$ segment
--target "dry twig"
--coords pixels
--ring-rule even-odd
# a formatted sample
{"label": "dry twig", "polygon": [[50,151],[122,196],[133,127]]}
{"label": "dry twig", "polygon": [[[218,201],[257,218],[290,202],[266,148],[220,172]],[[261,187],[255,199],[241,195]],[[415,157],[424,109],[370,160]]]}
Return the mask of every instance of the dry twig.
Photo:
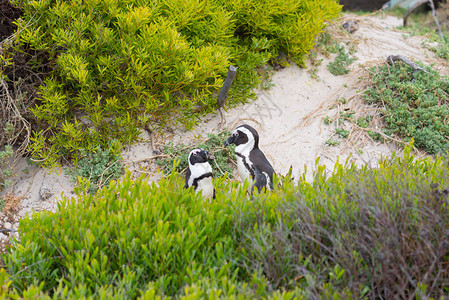
{"label": "dry twig", "polygon": [[387,57],[387,61],[391,63],[394,67],[394,61],[400,60],[412,68],[416,71],[419,70],[424,72],[427,73],[427,71],[422,68],[418,65],[417,64],[401,55],[391,55]]}

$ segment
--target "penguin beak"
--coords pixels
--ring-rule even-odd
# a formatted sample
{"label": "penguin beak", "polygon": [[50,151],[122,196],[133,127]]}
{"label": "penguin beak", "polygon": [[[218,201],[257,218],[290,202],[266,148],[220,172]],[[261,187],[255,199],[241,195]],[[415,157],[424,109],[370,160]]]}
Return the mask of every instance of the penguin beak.
{"label": "penguin beak", "polygon": [[229,145],[234,143],[235,138],[233,136],[229,137],[226,141],[225,140],[224,147],[230,146]]}
{"label": "penguin beak", "polygon": [[206,150],[206,155],[208,160],[214,160],[215,158],[216,157],[212,154],[211,154],[207,151]]}

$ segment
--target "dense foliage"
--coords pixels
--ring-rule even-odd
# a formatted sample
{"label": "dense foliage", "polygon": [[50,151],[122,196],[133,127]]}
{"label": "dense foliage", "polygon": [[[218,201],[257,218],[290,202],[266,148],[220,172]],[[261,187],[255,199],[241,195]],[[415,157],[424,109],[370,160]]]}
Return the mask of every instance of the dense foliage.
{"label": "dense foliage", "polygon": [[386,64],[382,66],[373,67],[370,71],[372,81],[369,88],[364,92],[364,96],[368,103],[374,103],[379,104],[385,125],[384,132],[388,135],[395,135],[408,142],[413,138],[416,146],[425,149],[429,154],[444,153],[449,149],[449,124],[446,119],[449,114],[449,77],[440,75],[438,71],[430,67],[425,67],[425,71],[415,71],[409,66],[401,62],[396,62],[393,66]]}
{"label": "dense foliage", "polygon": [[95,152],[87,153],[82,153],[83,157],[79,162],[75,168],[67,170],[71,177],[72,181],[76,181],[79,183],[82,181],[89,181],[89,191],[94,192],[106,185],[112,180],[118,179],[122,174],[123,176],[124,169],[121,156],[118,154],[120,150],[119,145],[112,140],[108,145],[107,149],[98,148],[93,150]]}
{"label": "dense foliage", "polygon": [[336,50],[338,54],[335,59],[335,60],[330,62],[327,66],[327,67],[331,74],[338,76],[339,75],[344,75],[349,73],[349,69],[346,68],[353,62],[357,59],[354,57],[350,57],[346,51],[344,46],[337,44],[336,46]]}
{"label": "dense foliage", "polygon": [[176,122],[189,126],[197,122],[199,114],[213,111],[216,102],[215,95],[221,87],[229,65],[239,66],[238,73],[229,97],[230,104],[247,101],[260,80],[255,68],[266,63],[281,51],[290,54],[293,60],[302,63],[303,57],[311,49],[315,36],[325,27],[325,21],[336,17],[341,8],[337,0],[288,0],[240,1],[163,0],[159,1],[135,0],[97,0],[81,1],[41,0],[37,1],[15,0],[16,4],[24,11],[24,16],[18,20],[17,41],[21,47],[45,54],[45,62],[36,58],[31,62],[37,68],[41,65],[51,66],[53,71],[45,78],[40,88],[39,103],[32,109],[41,127],[34,135],[31,149],[35,158],[43,160],[45,164],[52,165],[62,156],[69,158],[78,158],[82,149],[89,152],[99,146],[106,147],[108,139],[115,139],[122,143],[129,143],[138,139],[138,128],[145,125],[153,126]]}
{"label": "dense foliage", "polygon": [[410,152],[411,147],[407,147],[404,156],[382,160],[377,170],[338,164],[332,176],[326,175],[324,167],[317,165],[313,184],[308,184],[302,176],[295,185],[288,177],[282,179],[282,187],[273,192],[254,196],[250,202],[246,194],[246,186],[240,187],[224,178],[215,180],[217,199],[210,203],[190,189],[183,189],[182,177],[175,172],[161,182],[148,184],[143,177],[133,182],[128,175],[121,183],[114,182],[94,195],[87,193],[87,186],[77,191],[78,200],[66,200],[56,213],[40,212],[31,219],[21,219],[20,240],[3,257],[9,275],[0,271],[0,279],[3,283],[0,293],[3,297],[18,295],[28,298],[40,296],[44,298],[56,297],[131,298],[177,297],[185,296],[191,299],[226,297],[284,299],[337,298],[437,298],[449,292],[448,236],[449,218],[447,211],[449,200],[449,160],[445,157],[417,159]]}
{"label": "dense foliage", "polygon": [[10,183],[9,179],[12,173],[11,167],[9,166],[9,162],[13,154],[13,149],[9,146],[7,145],[3,151],[0,151],[0,192],[4,190],[4,188],[8,186]]}

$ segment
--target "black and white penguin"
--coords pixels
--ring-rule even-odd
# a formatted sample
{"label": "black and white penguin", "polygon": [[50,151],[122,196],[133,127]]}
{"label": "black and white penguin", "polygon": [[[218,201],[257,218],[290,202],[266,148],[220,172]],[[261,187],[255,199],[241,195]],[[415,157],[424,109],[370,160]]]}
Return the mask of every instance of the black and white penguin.
{"label": "black and white penguin", "polygon": [[186,174],[185,180],[185,184],[184,188],[188,188],[193,186],[195,191],[197,192],[201,191],[203,196],[206,198],[211,198],[215,199],[215,192],[212,181],[213,174],[212,173],[212,168],[208,161],[210,159],[214,159],[213,155],[210,155],[208,151],[198,148],[191,151],[188,159],[189,167]]}
{"label": "black and white penguin", "polygon": [[273,167],[259,148],[259,136],[256,130],[250,126],[245,124],[238,127],[233,131],[231,136],[226,140],[224,145],[225,147],[231,144],[236,144],[235,152],[237,159],[237,166],[238,172],[242,181],[249,179],[254,181],[251,192],[256,187],[260,193],[264,187],[273,190],[273,176],[275,173]]}

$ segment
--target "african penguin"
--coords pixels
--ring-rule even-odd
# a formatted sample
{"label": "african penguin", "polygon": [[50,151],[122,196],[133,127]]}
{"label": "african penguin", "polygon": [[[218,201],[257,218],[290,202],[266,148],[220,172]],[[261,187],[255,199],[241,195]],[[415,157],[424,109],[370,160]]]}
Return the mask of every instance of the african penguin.
{"label": "african penguin", "polygon": [[233,131],[231,136],[226,140],[224,145],[225,147],[231,144],[236,144],[235,152],[237,159],[237,166],[238,172],[242,181],[249,179],[253,180],[255,184],[251,187],[253,192],[255,186],[259,192],[265,187],[271,190],[273,189],[273,175],[275,174],[274,169],[258,146],[259,144],[259,136],[256,130],[250,126],[245,124],[238,127]]}
{"label": "african penguin", "polygon": [[208,151],[198,148],[192,150],[189,155],[188,159],[189,167],[186,174],[185,180],[185,184],[184,188],[188,188],[193,186],[195,191],[201,191],[203,196],[206,198],[211,198],[215,199],[215,192],[212,181],[212,168],[208,161],[210,159],[214,159],[213,155],[210,155]]}

